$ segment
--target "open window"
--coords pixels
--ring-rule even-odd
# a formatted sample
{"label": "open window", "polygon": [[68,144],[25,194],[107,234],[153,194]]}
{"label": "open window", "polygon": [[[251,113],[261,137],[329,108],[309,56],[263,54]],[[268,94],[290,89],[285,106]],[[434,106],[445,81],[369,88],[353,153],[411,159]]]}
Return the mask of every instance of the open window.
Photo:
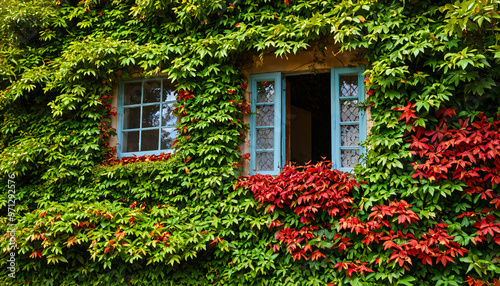
{"label": "open window", "polygon": [[118,108],[118,122],[117,126],[118,142],[117,153],[118,157],[136,156],[159,154],[162,152],[171,152],[173,142],[177,134],[175,130],[177,119],[173,114],[174,106],[173,106],[176,101],[176,95],[175,90],[170,81],[161,79],[148,79],[120,83],[119,89]]}
{"label": "open window", "polygon": [[314,163],[321,160],[331,160],[335,169],[349,172],[359,161],[360,155],[363,151],[359,144],[366,136],[366,120],[364,110],[359,108],[359,104],[364,101],[363,67],[354,68],[334,68],[328,73],[288,75],[284,76],[280,73],[255,74],[250,76],[250,89],[252,96],[252,114],[250,122],[251,128],[251,159],[250,163],[251,173],[270,174],[277,174],[285,164],[296,164],[300,165],[310,162]]}

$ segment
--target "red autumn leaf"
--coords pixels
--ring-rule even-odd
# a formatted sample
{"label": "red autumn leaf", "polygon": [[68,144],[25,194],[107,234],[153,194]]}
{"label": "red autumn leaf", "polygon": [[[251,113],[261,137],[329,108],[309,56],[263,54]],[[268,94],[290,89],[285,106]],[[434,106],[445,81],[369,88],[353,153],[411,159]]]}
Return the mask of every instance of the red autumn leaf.
{"label": "red autumn leaf", "polygon": [[391,240],[387,240],[387,241],[383,243],[384,249],[385,250],[389,249],[390,248],[398,248],[399,246]]}
{"label": "red autumn leaf", "polygon": [[427,138],[421,138],[420,140],[415,136],[411,135],[413,140],[410,146],[410,148],[414,149],[415,150],[427,150],[431,149],[431,146],[429,144],[423,143],[429,141],[429,139]]}
{"label": "red autumn leaf", "polygon": [[42,254],[40,250],[37,250],[35,251],[31,254],[30,254],[29,258],[38,258],[36,257],[41,258],[42,256]]}
{"label": "red autumn leaf", "polygon": [[490,204],[494,204],[495,208],[497,208],[498,209],[500,205],[500,197],[498,197],[494,198],[491,202],[490,200]]}
{"label": "red autumn leaf", "polygon": [[365,272],[373,272],[371,273],[375,272],[371,269],[365,266],[368,263],[363,263],[363,264],[358,266],[355,271],[356,272],[357,272],[362,275],[364,275]]}
{"label": "red autumn leaf", "polygon": [[337,270],[342,271],[343,269],[347,270],[348,268],[348,267],[347,263],[341,262],[337,263],[334,267],[335,268],[340,268]]}
{"label": "red autumn leaf", "polygon": [[432,265],[432,260],[430,256],[423,253],[420,253],[418,257],[422,259],[422,263],[425,265],[426,263],[430,265],[431,267]]}
{"label": "red autumn leaf", "polygon": [[446,267],[447,261],[449,261],[453,263],[454,263],[454,261],[451,257],[444,255],[437,257],[436,262],[437,263],[441,262],[443,265],[444,266]]}
{"label": "red autumn leaf", "polygon": [[353,268],[349,268],[347,271],[349,279],[351,277],[353,272],[354,272],[355,269]]}
{"label": "red autumn leaf", "polygon": [[125,236],[125,232],[117,232],[119,233],[115,233],[114,235],[117,239],[118,241],[120,240]]}
{"label": "red autumn leaf", "polygon": [[403,119],[405,119],[406,124],[408,124],[412,118],[418,119],[416,118],[418,117],[414,114],[415,110],[411,109],[412,108],[416,105],[414,104],[412,105],[409,101],[408,104],[404,107],[395,108],[392,110],[403,111],[402,115],[399,117],[398,121],[400,121]]}
{"label": "red autumn leaf", "polygon": [[451,117],[454,115],[456,115],[456,113],[454,109],[442,109],[438,111],[436,115],[438,117],[442,117],[440,116],[444,117],[448,116]]}

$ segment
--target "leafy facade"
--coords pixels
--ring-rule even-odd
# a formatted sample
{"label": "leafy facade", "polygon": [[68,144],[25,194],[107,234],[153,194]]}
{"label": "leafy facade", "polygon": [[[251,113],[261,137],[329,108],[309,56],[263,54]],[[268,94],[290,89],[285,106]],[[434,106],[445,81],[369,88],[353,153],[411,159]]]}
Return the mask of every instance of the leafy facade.
{"label": "leafy facade", "polygon": [[[3,0],[0,4],[0,171],[5,189],[15,189],[16,279],[8,277],[10,193],[2,192],[0,278],[1,284],[112,284],[249,285],[323,285],[327,284],[380,285],[396,284],[413,285],[497,285],[499,274],[498,133],[500,53],[498,25],[500,4],[497,0],[431,1],[344,0],[340,1],[255,1],[85,0],[45,0],[35,1]],[[365,143],[369,153],[355,170],[358,188],[353,180],[339,217],[317,206],[306,208],[305,202],[318,202],[293,191],[302,201],[281,209],[270,204],[258,209],[263,200],[243,188],[234,189],[243,155],[238,150],[247,135],[244,69],[252,57],[271,52],[283,57],[313,47],[321,47],[334,40],[340,53],[354,53],[366,59],[367,102],[374,124]],[[172,157],[127,159],[116,163],[108,139],[115,131],[110,124],[112,96],[119,82],[137,76],[164,76],[174,81],[179,92],[177,107],[179,137]],[[303,176],[317,176],[311,170]],[[295,236],[305,239],[292,243]],[[268,227],[282,227],[278,232]]]}

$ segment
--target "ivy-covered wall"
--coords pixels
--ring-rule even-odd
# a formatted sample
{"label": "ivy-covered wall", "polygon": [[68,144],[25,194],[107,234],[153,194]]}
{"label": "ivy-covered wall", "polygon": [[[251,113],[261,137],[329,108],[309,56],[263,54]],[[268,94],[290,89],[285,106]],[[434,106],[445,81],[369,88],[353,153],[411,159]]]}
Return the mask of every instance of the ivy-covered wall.
{"label": "ivy-covered wall", "polygon": [[[171,285],[498,285],[500,237],[500,136],[499,132],[500,94],[499,0],[430,1],[420,0],[307,1],[303,0],[172,1],[162,0],[0,0],[0,167],[2,191],[0,195],[0,280],[1,284],[94,285],[148,284]],[[338,46],[338,53],[360,52],[367,63],[365,83],[374,124],[365,145],[369,151],[352,176],[329,170],[327,163],[301,168],[287,168],[277,177],[260,176],[238,179],[244,158],[239,150],[249,128],[242,120],[248,114],[244,70],[253,57],[271,52],[282,57],[333,42]],[[156,76],[161,73],[177,84],[178,138],[172,155],[115,160],[108,140],[115,132],[111,124],[113,92],[119,82],[131,79],[133,75]]]}

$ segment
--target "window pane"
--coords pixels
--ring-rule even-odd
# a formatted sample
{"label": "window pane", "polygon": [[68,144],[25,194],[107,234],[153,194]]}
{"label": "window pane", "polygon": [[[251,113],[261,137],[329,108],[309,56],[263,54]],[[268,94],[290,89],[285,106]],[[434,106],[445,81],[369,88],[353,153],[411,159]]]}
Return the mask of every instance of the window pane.
{"label": "window pane", "polygon": [[274,147],[274,128],[263,128],[261,129],[257,129],[256,145],[256,149],[273,149]]}
{"label": "window pane", "polygon": [[354,96],[358,96],[358,76],[357,74],[354,74],[350,75],[339,75],[340,91],[340,97]]}
{"label": "window pane", "polygon": [[172,145],[177,135],[177,133],[175,130],[175,128],[164,128],[163,130],[162,128],[161,139],[161,149],[163,150],[172,148]]}
{"label": "window pane", "polygon": [[274,169],[274,152],[257,152],[256,155],[256,169],[259,171],[273,171]]}
{"label": "window pane", "polygon": [[163,101],[175,101],[176,99],[177,94],[174,87],[169,81],[165,80],[163,82]]}
{"label": "window pane", "polygon": [[140,104],[141,102],[141,96],[142,84],[143,83],[140,82],[136,83],[125,83],[124,86],[124,105]]}
{"label": "window pane", "polygon": [[159,127],[160,116],[159,105],[154,105],[150,106],[144,106],[143,108],[142,121],[142,126],[143,128],[152,127]]}
{"label": "window pane", "polygon": [[344,125],[346,126],[341,126],[341,146],[358,146],[359,140],[359,125]]}
{"label": "window pane", "polygon": [[126,129],[140,128],[140,107],[134,107],[132,108],[124,108],[124,117],[123,128]]}
{"label": "window pane", "polygon": [[145,151],[158,150],[159,130],[160,129],[156,129],[154,130],[150,130],[142,131],[141,138],[141,151]]}
{"label": "window pane", "polygon": [[350,168],[352,168],[356,166],[359,162],[360,157],[359,152],[359,150],[341,150],[341,167]]}
{"label": "window pane", "polygon": [[341,103],[341,121],[343,122],[358,121],[359,119],[359,111],[358,100],[343,100],[345,101],[340,101]]}
{"label": "window pane", "polygon": [[175,126],[176,124],[177,119],[176,116],[173,115],[174,108],[173,104],[163,104],[162,109],[162,126]]}
{"label": "window pane", "polygon": [[123,132],[123,148],[124,152],[135,152],[139,151],[139,131],[133,131],[131,132]]}
{"label": "window pane", "polygon": [[157,80],[153,81],[146,81],[144,84],[144,94],[143,103],[147,103],[160,102],[161,98],[161,82],[160,80]]}
{"label": "window pane", "polygon": [[257,106],[256,113],[256,120],[257,126],[274,126],[274,105],[260,105],[262,106]]}
{"label": "window pane", "polygon": [[257,82],[257,102],[274,102],[274,81],[265,81],[263,82]]}

